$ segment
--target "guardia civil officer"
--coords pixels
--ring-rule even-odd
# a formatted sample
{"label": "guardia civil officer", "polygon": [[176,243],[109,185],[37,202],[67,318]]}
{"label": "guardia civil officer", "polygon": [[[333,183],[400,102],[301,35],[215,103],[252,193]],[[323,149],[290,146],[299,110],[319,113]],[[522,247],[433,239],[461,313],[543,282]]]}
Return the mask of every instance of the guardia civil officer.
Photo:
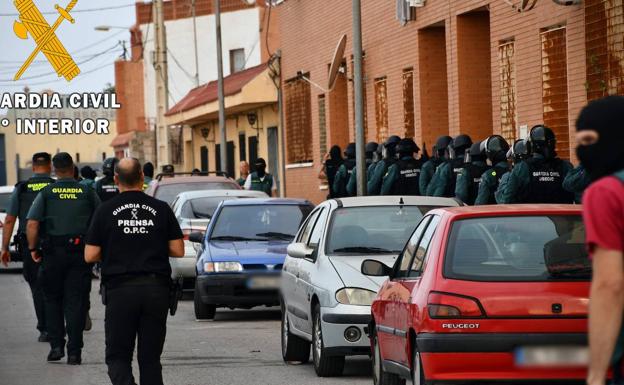
{"label": "guardia civil officer", "polygon": [[397,144],[395,149],[399,158],[397,162],[390,166],[386,175],[383,180],[381,195],[420,195],[418,179],[420,175],[423,162],[419,159],[414,158],[414,154],[420,152],[419,148],[411,138],[404,138]]}
{"label": "guardia civil officer", "polygon": [[347,192],[347,184],[356,164],[356,150],[355,143],[349,143],[346,148],[344,152],[345,159],[342,164],[339,168],[334,178],[333,187],[333,193],[335,198],[345,197],[349,196]]}
{"label": "guardia civil officer", "polygon": [[485,149],[481,147],[482,142],[477,142],[472,145],[470,149],[466,154],[464,165],[457,177],[455,192],[456,197],[468,205],[474,205],[479,188],[481,177],[487,169]]}
{"label": "guardia civil officer", "polygon": [[2,261],[6,266],[10,259],[9,245],[16,221],[19,218],[19,224],[16,238],[17,250],[23,263],[23,275],[30,288],[34,304],[35,312],[37,319],[37,328],[40,333],[39,342],[49,342],[45,320],[45,309],[44,296],[41,277],[40,264],[34,262],[31,258],[26,234],[27,216],[29,210],[39,191],[55,181],[50,177],[51,171],[51,155],[42,151],[33,155],[32,160],[32,166],[33,176],[27,180],[17,184],[11,196],[4,223],[2,245]]}
{"label": "guardia civil officer", "polygon": [[382,150],[382,158],[376,165],[373,173],[367,182],[367,191],[368,195],[379,195],[381,190],[383,179],[387,172],[389,167],[397,161],[395,149],[401,138],[395,135],[391,136],[384,142]]}
{"label": "guardia civil officer", "polygon": [[151,162],[147,162],[143,164],[144,184],[143,189],[145,190],[148,188],[152,181],[154,176],[154,166]]}
{"label": "guardia civil officer", "polygon": [[492,167],[483,173],[480,181],[478,193],[475,203],[476,205],[497,204],[495,194],[502,176],[509,171],[509,165],[507,162],[507,153],[510,147],[506,140],[500,135],[494,135],[489,137],[486,141],[482,142],[482,145],[485,150],[488,160]]}
{"label": "guardia civil officer", "polygon": [[466,151],[471,147],[472,143],[470,136],[464,134],[460,134],[448,145],[446,153],[446,161],[438,167],[427,189],[427,195],[439,197],[454,197],[457,177],[460,171],[462,170]]}
{"label": "guardia civil officer", "polygon": [[[64,335],[66,330],[68,338],[67,345],[68,365],[81,365],[81,352],[83,345],[83,333],[86,317],[86,303],[91,287],[90,267],[84,262],[84,240],[92,215],[100,201],[94,190],[78,183],[73,177],[73,161],[71,155],[62,152],[55,155],[52,160],[55,172],[58,178],[57,182],[44,187],[36,197],[28,213],[27,233],[29,248],[33,261],[42,264],[42,282],[45,295],[45,312],[46,324],[51,346],[47,361],[57,361],[64,357],[65,340]],[[41,245],[42,253],[39,247],[40,234],[42,234]]]}
{"label": "guardia civil officer", "polygon": [[502,191],[500,203],[571,203],[575,200],[573,194],[563,189],[563,181],[573,166],[568,162],[557,157],[555,149],[556,145],[556,139],[553,131],[545,126],[539,125],[532,128],[529,135],[529,141],[532,153],[532,157],[516,165],[510,175],[504,190]]}
{"label": "guardia civil officer", "polygon": [[437,140],[432,149],[433,155],[430,159],[423,164],[419,181],[419,189],[423,195],[427,195],[428,188],[438,167],[444,162],[444,158],[448,145],[452,142],[452,138],[449,136],[440,136]]}
{"label": "guardia civil officer", "polygon": [[330,151],[325,155],[322,169],[319,173],[318,178],[322,180],[326,180],[327,182],[329,192],[326,199],[334,198],[335,196],[333,189],[333,184],[335,176],[343,162],[340,145],[333,145],[330,149]]}
{"label": "guardia civil officer", "polygon": [[582,200],[582,196],[584,192],[589,186],[591,183],[591,179],[588,173],[583,165],[579,165],[568,173],[566,177],[563,182],[563,188],[567,191],[573,193],[575,198],[575,203],[580,204]]}
{"label": "guardia civil officer", "polygon": [[248,176],[244,186],[245,189],[250,190],[262,191],[270,196],[274,196],[277,190],[275,184],[274,179],[272,175],[266,172],[266,162],[263,158],[259,158],[254,162],[255,170]]}
{"label": "guardia civil officer", "polygon": [[530,156],[530,149],[528,143],[526,139],[517,139],[514,144],[510,149],[507,154],[507,160],[510,165],[510,169],[501,177],[498,187],[495,193],[496,202],[499,203],[501,202],[502,193],[506,187],[511,171],[515,165],[529,158]]}
{"label": "guardia civil officer", "polygon": [[107,158],[103,163],[102,168],[102,172],[104,177],[98,180],[95,184],[95,190],[101,201],[104,202],[111,199],[119,194],[119,190],[114,181],[114,171],[115,167],[118,162],[118,158],[112,157],[114,158]]}
{"label": "guardia civil officer", "polygon": [[82,178],[79,182],[82,184],[92,188],[95,188],[95,180],[97,177],[97,173],[90,166],[86,165],[80,169],[80,171]]}
{"label": "guardia civil officer", "polygon": [[101,262],[102,269],[103,299],[105,306],[105,335],[106,347],[105,358],[112,385],[136,384],[132,372],[132,362],[135,342],[138,338],[137,354],[141,384],[163,385],[160,358],[165,340],[167,315],[170,301],[171,273],[169,257],[184,257],[183,235],[174,214],[167,204],[143,193],[144,180],[139,160],[126,158],[120,161],[116,169],[115,178],[121,192],[118,196],[102,204],[95,214],[86,239],[85,262]]}
{"label": "guardia civil officer", "polygon": [[[367,173],[367,181],[371,174],[370,170],[372,165],[380,159],[375,159],[375,155],[379,147],[378,143],[374,142],[368,142],[365,147],[365,162]],[[348,196],[357,196],[357,168],[353,168],[346,187],[347,192]]]}

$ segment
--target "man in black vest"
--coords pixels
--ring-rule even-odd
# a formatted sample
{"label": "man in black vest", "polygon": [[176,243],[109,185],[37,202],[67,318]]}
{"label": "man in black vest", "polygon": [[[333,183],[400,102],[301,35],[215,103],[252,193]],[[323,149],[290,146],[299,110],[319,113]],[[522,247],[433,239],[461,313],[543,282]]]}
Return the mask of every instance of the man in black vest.
{"label": "man in black vest", "polygon": [[37,328],[40,333],[39,342],[49,342],[45,324],[45,310],[44,295],[40,277],[40,264],[35,263],[30,256],[26,234],[27,214],[39,191],[55,181],[50,177],[51,171],[51,158],[50,154],[43,152],[34,154],[32,158],[32,164],[33,176],[26,181],[17,184],[12,194],[4,224],[2,244],[2,262],[6,265],[10,260],[9,245],[16,221],[19,218],[19,223],[16,240],[17,248],[23,263],[23,275],[31,290],[37,319]]}
{"label": "man in black vest", "polygon": [[475,203],[476,205],[497,204],[496,200],[495,193],[499,185],[502,176],[509,171],[509,165],[507,161],[507,154],[510,148],[506,140],[501,135],[494,135],[489,137],[486,141],[482,142],[482,147],[484,148],[489,161],[492,167],[488,170],[484,172],[481,178],[479,186],[478,193]]}
{"label": "man in black vest", "polygon": [[342,165],[339,168],[334,178],[333,187],[334,198],[346,197],[349,196],[347,189],[347,184],[356,164],[356,150],[355,143],[349,143],[344,152],[345,158]]}
{"label": "man in black vest", "polygon": [[255,171],[250,174],[247,178],[243,187],[247,190],[261,191],[265,192],[269,196],[276,196],[277,190],[273,176],[269,173],[266,172],[266,162],[263,158],[259,158],[254,162]]}
{"label": "man in black vest", "polygon": [[383,179],[387,172],[389,167],[397,161],[396,156],[396,146],[401,139],[401,138],[395,135],[392,135],[384,142],[382,150],[382,159],[375,165],[375,169],[367,183],[367,191],[368,195],[379,195],[381,190]]}
{"label": "man in black vest", "polygon": [[485,149],[481,147],[483,142],[477,142],[472,145],[465,158],[465,163],[463,168],[457,177],[455,192],[456,197],[468,205],[474,205],[479,188],[481,177],[488,167],[486,163],[487,156],[486,158]]}
{"label": "man in black vest", "polygon": [[556,144],[556,138],[554,132],[546,126],[539,125],[533,127],[530,132],[529,141],[532,153],[532,157],[527,160],[516,165],[512,171],[505,187],[501,194],[501,203],[574,203],[574,195],[563,189],[563,181],[573,167],[569,162],[558,158],[555,150]]}
{"label": "man in black vest", "polygon": [[107,158],[103,163],[102,168],[103,178],[95,182],[95,190],[101,201],[104,202],[108,200],[113,198],[119,194],[119,190],[114,181],[114,170],[118,162],[118,158],[112,157],[114,158]]}
{"label": "man in black vest", "polygon": [[414,158],[414,154],[420,152],[419,148],[411,138],[405,138],[400,141],[395,148],[399,158],[397,162],[390,166],[386,175],[383,180],[381,195],[420,195],[419,186],[419,178],[423,162],[419,159]]}
{"label": "man in black vest", "polygon": [[428,187],[427,195],[438,197],[454,197],[457,177],[459,173],[463,168],[465,153],[472,145],[472,141],[469,135],[461,134],[454,138],[452,142],[447,148],[447,161],[438,167]]}
{"label": "man in black vest", "polygon": [[[372,171],[368,172],[374,164],[380,160],[375,158],[379,147],[378,143],[374,142],[368,142],[365,147],[365,162],[367,173],[367,181],[372,175]],[[353,168],[351,174],[347,183],[346,191],[349,196],[357,196],[357,168]]]}

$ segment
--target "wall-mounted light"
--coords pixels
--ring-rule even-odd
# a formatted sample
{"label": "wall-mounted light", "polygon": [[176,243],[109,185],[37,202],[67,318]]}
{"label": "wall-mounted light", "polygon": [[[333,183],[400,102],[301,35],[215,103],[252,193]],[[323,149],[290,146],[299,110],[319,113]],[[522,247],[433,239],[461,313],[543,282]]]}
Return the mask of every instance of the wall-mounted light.
{"label": "wall-mounted light", "polygon": [[259,134],[260,127],[259,126],[255,126],[258,121],[258,116],[256,112],[254,110],[253,112],[249,112],[247,115],[248,122],[253,130],[253,128],[255,128],[257,132],[257,137],[259,142],[260,137]]}
{"label": "wall-mounted light", "polygon": [[203,140],[207,140],[209,134],[209,130],[210,131],[208,127],[204,127],[200,130],[201,132],[201,136],[205,139]]}

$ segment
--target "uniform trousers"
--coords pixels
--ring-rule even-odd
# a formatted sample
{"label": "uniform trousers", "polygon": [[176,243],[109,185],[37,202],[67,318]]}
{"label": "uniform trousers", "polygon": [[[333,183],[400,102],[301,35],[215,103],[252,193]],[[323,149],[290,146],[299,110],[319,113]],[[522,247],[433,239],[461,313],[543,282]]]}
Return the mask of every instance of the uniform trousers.
{"label": "uniform trousers", "polygon": [[46,332],[45,321],[45,306],[44,293],[42,279],[42,273],[41,264],[33,261],[30,253],[26,244],[26,247],[20,247],[20,253],[23,263],[23,275],[30,288],[33,300],[35,312],[37,319],[37,329],[41,332]]}
{"label": "uniform trousers", "polygon": [[123,284],[110,288],[106,286],[105,336],[106,346],[106,361],[109,376],[113,385],[136,385],[132,370],[132,361],[135,343],[138,339],[137,354],[141,385],[163,385],[162,368],[160,361],[166,335],[166,325],[169,300],[170,286],[155,282],[151,284]]}
{"label": "uniform trousers", "polygon": [[47,330],[52,348],[64,348],[65,344],[64,334],[67,330],[67,350],[69,355],[80,355],[83,344],[83,333],[86,316],[86,302],[91,290],[91,280],[89,268],[85,261],[83,248],[77,247],[68,248],[56,246],[45,248],[42,266],[43,287],[45,299],[45,313]]}

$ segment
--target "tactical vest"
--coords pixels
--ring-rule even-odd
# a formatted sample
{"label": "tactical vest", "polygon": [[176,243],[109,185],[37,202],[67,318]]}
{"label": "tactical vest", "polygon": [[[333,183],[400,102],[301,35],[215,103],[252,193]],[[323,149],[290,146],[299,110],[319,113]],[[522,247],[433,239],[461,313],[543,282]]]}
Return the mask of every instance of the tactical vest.
{"label": "tactical vest", "polygon": [[496,165],[491,169],[487,172],[491,172],[494,177],[496,178],[496,182],[489,192],[488,204],[496,204],[496,198],[495,193],[498,188],[501,179],[504,174],[509,171],[508,167],[503,167]]}
{"label": "tactical vest", "polygon": [[455,195],[456,181],[458,176],[464,168],[464,162],[463,158],[457,158],[451,159],[448,163],[451,168],[450,180],[447,181],[445,190],[444,195],[446,197],[454,197]]}
{"label": "tactical vest", "polygon": [[95,209],[95,203],[89,197],[90,188],[73,181],[62,181],[49,186],[41,191],[45,204],[44,231],[46,235],[55,237],[83,235],[87,233],[91,217]]}
{"label": "tactical vest", "polygon": [[26,181],[18,183],[16,187],[18,194],[18,202],[19,206],[18,215],[19,223],[18,232],[25,233],[27,221],[27,215],[30,208],[36,197],[41,190],[50,184],[54,183],[56,181],[50,177],[32,177]]}
{"label": "tactical vest", "polygon": [[269,174],[265,174],[264,179],[265,180],[261,180],[257,173],[254,171],[251,175],[251,183],[250,190],[259,191],[264,191],[267,195],[271,196],[271,192],[273,183],[273,177]]}
{"label": "tactical vest", "polygon": [[346,168],[347,174],[344,178],[345,179],[340,181],[343,183],[339,186],[339,190],[333,192],[336,197],[347,197],[348,195],[346,188],[351,175],[355,169],[356,163],[355,159],[345,159],[342,165]]}
{"label": "tactical vest", "polygon": [[520,200],[524,203],[572,203],[574,199],[573,194],[568,192],[563,189],[562,184],[565,176],[563,171],[564,162],[558,158],[547,161],[543,159],[532,158],[525,161],[529,169],[529,184],[524,199]]}
{"label": "tactical vest", "polygon": [[419,181],[422,165],[422,161],[411,158],[405,160],[401,159],[396,162],[399,174],[398,179],[395,183],[392,190],[392,195],[420,195],[419,186]]}
{"label": "tactical vest", "polygon": [[113,198],[119,194],[118,186],[115,185],[113,178],[106,176],[96,182],[95,187],[96,192],[100,198],[101,201],[104,202]]}
{"label": "tactical vest", "polygon": [[468,175],[469,179],[468,192],[468,201],[464,202],[470,205],[474,205],[478,193],[480,181],[483,174],[488,169],[488,165],[476,165],[471,163],[464,166],[464,169]]}

